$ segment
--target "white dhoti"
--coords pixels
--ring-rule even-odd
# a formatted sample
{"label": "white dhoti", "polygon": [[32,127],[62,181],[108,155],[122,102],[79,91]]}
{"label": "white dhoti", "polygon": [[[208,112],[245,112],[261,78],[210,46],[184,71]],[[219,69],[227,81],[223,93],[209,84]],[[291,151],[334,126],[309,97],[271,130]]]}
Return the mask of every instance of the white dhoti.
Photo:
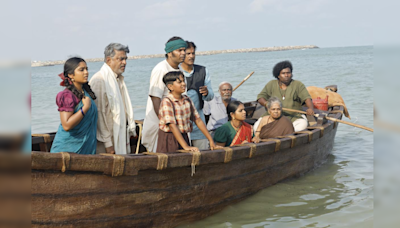
{"label": "white dhoti", "polygon": [[158,117],[154,111],[153,104],[151,98],[149,97],[147,102],[146,111],[146,116],[144,120],[143,126],[142,137],[142,143],[146,148],[148,152],[156,152],[157,147],[158,135],[159,125],[159,121]]}
{"label": "white dhoti", "polygon": [[159,109],[155,112],[152,100],[151,100],[150,96],[157,97],[161,99],[168,95],[169,91],[163,82],[163,76],[167,73],[171,71],[179,71],[179,69],[175,69],[170,66],[166,60],[163,60],[155,66],[152,71],[150,79],[149,96],[147,101],[146,112],[146,116],[144,120],[143,126],[142,137],[142,143],[146,148],[148,152],[156,152],[157,146],[159,125],[159,121],[158,117]]}

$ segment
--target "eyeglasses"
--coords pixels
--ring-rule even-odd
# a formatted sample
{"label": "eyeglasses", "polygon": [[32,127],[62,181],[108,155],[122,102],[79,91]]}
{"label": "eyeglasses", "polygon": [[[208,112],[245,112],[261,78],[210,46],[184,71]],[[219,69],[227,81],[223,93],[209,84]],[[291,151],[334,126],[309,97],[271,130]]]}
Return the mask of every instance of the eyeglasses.
{"label": "eyeglasses", "polygon": [[223,89],[219,91],[225,92],[232,91],[232,89]]}

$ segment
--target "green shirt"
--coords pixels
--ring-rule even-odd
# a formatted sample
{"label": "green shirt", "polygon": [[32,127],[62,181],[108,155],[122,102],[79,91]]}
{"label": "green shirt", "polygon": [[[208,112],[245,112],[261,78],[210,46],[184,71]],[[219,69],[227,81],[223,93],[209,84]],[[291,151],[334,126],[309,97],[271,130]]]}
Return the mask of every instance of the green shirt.
{"label": "green shirt", "polygon": [[216,129],[214,136],[214,138],[213,138],[215,142],[223,143],[226,142],[225,146],[230,146],[236,134],[236,132],[234,128],[232,126],[229,120],[228,122],[224,124],[220,127]]}
{"label": "green shirt", "polygon": [[[291,109],[302,110],[302,105],[305,103],[306,99],[312,99],[306,88],[302,82],[296,80],[292,80],[286,90],[282,90],[279,86],[278,80],[272,80],[268,82],[261,92],[258,94],[257,99],[262,98],[268,100],[269,98],[274,96],[278,98],[282,103],[283,108],[287,108]],[[297,119],[301,118],[301,114],[292,112],[287,112],[283,111],[282,113],[286,116],[293,122]],[[268,115],[268,110],[264,115],[262,116]],[[286,98],[283,100],[283,96]]]}

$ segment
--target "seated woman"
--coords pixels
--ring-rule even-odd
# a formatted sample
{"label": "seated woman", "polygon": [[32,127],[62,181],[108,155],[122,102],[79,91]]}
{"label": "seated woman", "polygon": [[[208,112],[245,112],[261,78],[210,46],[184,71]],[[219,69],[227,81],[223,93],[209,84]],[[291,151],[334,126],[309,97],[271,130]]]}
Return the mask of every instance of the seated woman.
{"label": "seated woman", "polygon": [[282,104],[279,99],[275,97],[270,97],[267,102],[267,108],[270,115],[262,117],[261,121],[256,130],[255,137],[251,140],[256,143],[260,142],[260,139],[267,139],[294,133],[294,128],[292,122],[287,117],[282,115]]}
{"label": "seated woman", "polygon": [[250,142],[253,135],[253,131],[251,126],[244,121],[246,117],[246,113],[244,105],[240,101],[234,100],[236,101],[230,101],[227,106],[228,122],[224,124],[220,127],[216,129],[214,136],[214,140],[217,145],[222,146],[231,146],[245,143]]}
{"label": "seated woman", "polygon": [[50,152],[72,152],[82,154],[95,154],[97,142],[96,136],[98,115],[97,108],[93,100],[96,99],[95,95],[88,84],[88,68],[85,61],[82,58],[74,57],[67,60],[64,65],[64,72],[59,75],[62,80],[63,81],[59,84],[67,88],[57,94],[56,101],[60,115],[61,123],[54,139]]}

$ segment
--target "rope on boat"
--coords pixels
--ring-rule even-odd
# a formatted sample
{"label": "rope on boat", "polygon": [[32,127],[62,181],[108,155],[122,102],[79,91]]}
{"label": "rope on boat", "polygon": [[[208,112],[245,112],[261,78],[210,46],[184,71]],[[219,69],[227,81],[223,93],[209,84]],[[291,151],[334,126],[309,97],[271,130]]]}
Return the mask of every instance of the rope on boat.
{"label": "rope on boat", "polygon": [[309,138],[308,136],[308,142],[311,142],[312,140],[312,134],[314,134],[310,131],[300,131],[293,133],[296,134],[308,134]]}
{"label": "rope on boat", "polygon": [[184,153],[191,153],[192,155],[191,171],[191,175],[192,177],[195,173],[195,166],[200,164],[200,160],[201,152],[199,151],[182,150],[181,150],[177,150],[177,152]]}
{"label": "rope on boat", "polygon": [[141,154],[151,155],[154,156],[154,155],[158,157],[157,170],[161,170],[166,168],[167,167],[168,159],[168,155],[164,153],[157,153],[149,152],[145,152]]}
{"label": "rope on boat", "polygon": [[112,171],[111,175],[114,177],[115,176],[119,176],[123,175],[125,164],[125,157],[121,155],[111,154],[106,153],[102,153],[99,155],[108,156],[112,156],[113,158],[113,164]]}
{"label": "rope on boat", "polygon": [[262,139],[259,141],[266,142],[272,141],[276,142],[275,148],[274,152],[276,152],[280,150],[281,142],[281,140],[277,139],[269,138],[271,139]]}
{"label": "rope on boat", "polygon": [[320,139],[324,134],[324,130],[325,128],[321,126],[311,126],[313,127],[309,126],[311,127],[307,127],[307,129],[320,129],[321,133],[320,134]]}
{"label": "rope on boat", "polygon": [[222,149],[226,152],[225,154],[224,163],[227,163],[231,161],[232,160],[233,150],[232,148],[228,147],[223,147]]}
{"label": "rope on boat", "polygon": [[61,152],[62,160],[62,166],[61,171],[64,172],[69,168],[70,162],[70,154],[66,152]]}
{"label": "rope on boat", "polygon": [[251,159],[254,155],[257,149],[257,148],[256,144],[252,143],[244,143],[246,144],[242,144],[232,145],[237,147],[246,146],[250,147],[249,159],[250,157]]}
{"label": "rope on boat", "polygon": [[291,135],[287,135],[285,136],[278,136],[275,138],[281,138],[279,139],[284,138],[291,138],[291,148],[293,148],[295,146],[296,142],[296,136]]}

